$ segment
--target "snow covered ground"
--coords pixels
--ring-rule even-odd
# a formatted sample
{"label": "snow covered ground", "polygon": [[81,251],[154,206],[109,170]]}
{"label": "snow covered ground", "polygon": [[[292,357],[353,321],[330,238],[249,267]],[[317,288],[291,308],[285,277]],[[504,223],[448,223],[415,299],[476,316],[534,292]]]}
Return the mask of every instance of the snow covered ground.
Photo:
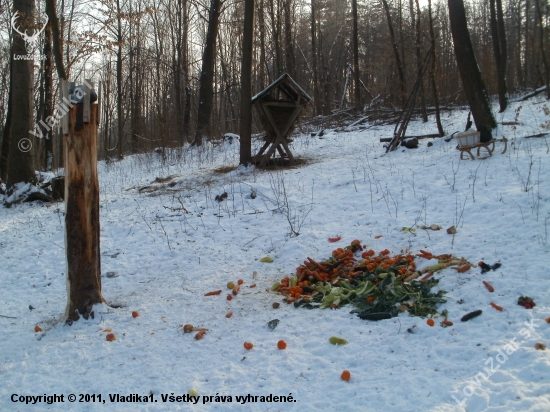
{"label": "snow covered ground", "polygon": [[[100,165],[102,289],[108,305],[97,306],[95,318],[68,326],[62,322],[66,300],[63,204],[27,204],[0,209],[0,286],[4,297],[0,303],[0,411],[80,410],[96,410],[407,411],[550,411],[550,350],[535,350],[537,341],[550,345],[550,267],[550,169],[549,138],[523,138],[549,129],[550,103],[537,99],[514,104],[496,119],[501,124],[497,134],[509,138],[506,154],[499,143],[492,158],[460,161],[455,140],[422,139],[417,150],[400,149],[385,156],[379,137],[391,137],[394,126],[381,126],[347,132],[326,131],[323,137],[296,136],[292,149],[306,163],[289,170],[238,169],[238,143],[168,152],[165,160],[159,154],[128,157],[121,162]],[[448,268],[437,274],[448,301],[439,308],[448,310],[453,327],[428,326],[425,319],[405,315],[377,322],[361,320],[346,307],[335,310],[307,310],[282,303],[282,297],[269,290],[274,282],[293,273],[306,257],[326,259],[336,246],[345,246],[355,238],[377,251],[428,250],[436,254],[450,253],[473,262],[503,263],[500,269],[481,274],[479,267],[462,274]],[[464,130],[466,111],[442,115],[446,132]],[[457,234],[417,229],[416,237],[401,228],[433,224],[457,227]],[[63,395],[64,403],[25,405],[25,396]],[[407,134],[435,133],[434,120],[427,124],[412,121]],[[201,341],[183,332],[181,325],[189,323],[209,330]],[[244,279],[240,295],[228,302],[226,282]],[[530,311],[516,304],[519,295],[532,296],[538,305]],[[117,396],[140,395],[142,403],[115,402]],[[464,314],[481,308],[482,315],[465,323],[459,320]],[[183,397],[192,388],[199,392],[196,406]],[[348,345],[334,346],[329,343],[331,335],[347,339]],[[339,379],[343,369],[352,372],[349,382]],[[281,321],[273,331],[265,325],[274,318]],[[116,335],[116,341],[106,342],[106,328]],[[288,342],[287,350],[276,349],[280,338]],[[489,293],[481,281],[491,282],[496,292]],[[342,235],[340,243],[328,243],[327,238]],[[502,313],[488,305],[492,301],[505,308]],[[267,396],[284,396],[287,402],[276,402]],[[203,296],[207,292],[220,289],[221,296]],[[227,199],[218,203],[214,197],[227,192]],[[251,351],[242,347],[245,340],[255,344]],[[265,256],[273,257],[273,263],[259,262]],[[76,403],[69,402],[69,394],[76,394]],[[272,309],[272,302],[281,302],[280,308]],[[431,263],[418,258],[420,267]],[[44,330],[36,334],[35,324]]]}

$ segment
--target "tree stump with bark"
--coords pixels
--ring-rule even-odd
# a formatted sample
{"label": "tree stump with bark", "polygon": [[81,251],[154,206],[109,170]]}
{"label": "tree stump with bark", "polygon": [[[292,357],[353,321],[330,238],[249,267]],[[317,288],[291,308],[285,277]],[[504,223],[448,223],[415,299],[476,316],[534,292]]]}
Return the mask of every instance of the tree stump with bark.
{"label": "tree stump with bark", "polygon": [[86,319],[93,316],[92,305],[104,302],[101,290],[100,241],[99,188],[97,169],[97,133],[99,121],[99,104],[89,105],[90,92],[86,89],[88,93],[84,95],[84,102],[74,105],[69,111],[69,131],[64,137],[65,184],[65,236],[67,271],[67,296],[66,319],[69,324],[77,320],[82,316]]}

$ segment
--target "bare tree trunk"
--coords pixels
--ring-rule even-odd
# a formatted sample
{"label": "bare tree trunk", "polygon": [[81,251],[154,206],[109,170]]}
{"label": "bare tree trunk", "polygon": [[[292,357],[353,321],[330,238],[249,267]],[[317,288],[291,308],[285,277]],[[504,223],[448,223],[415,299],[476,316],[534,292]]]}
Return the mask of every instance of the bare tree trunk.
{"label": "bare tree trunk", "polygon": [[496,0],[498,27],[498,33],[500,46],[501,56],[501,79],[499,79],[499,94],[504,96],[505,107],[503,108],[506,109],[507,105],[507,89],[506,76],[508,53],[507,39],[505,25],[502,3],[502,0]]}
{"label": "bare tree trunk", "polygon": [[452,35],[456,59],[461,77],[464,90],[468,100],[477,129],[481,131],[485,128],[491,129],[496,127],[496,122],[492,113],[488,99],[486,88],[475,57],[468,29],[463,0],[448,0],[449,15]]}
{"label": "bare tree trunk", "polygon": [[59,20],[57,16],[56,4],[56,0],[46,0],[46,13],[48,17],[49,23],[51,25],[53,48],[53,54],[59,79],[67,79],[67,77],[63,61],[62,48],[63,50],[63,37],[60,29],[60,25]]}
{"label": "bare tree trunk", "polygon": [[540,5],[538,0],[534,0],[535,2],[538,22],[539,24],[539,35],[540,49],[544,67],[545,69],[545,80],[546,86],[547,98],[550,99],[550,77],[549,66],[546,55],[545,51],[544,32],[544,28],[541,9]]}
{"label": "bare tree trunk", "polygon": [[137,66],[136,69],[136,82],[135,105],[135,109],[132,115],[133,119],[135,119],[135,123],[133,126],[133,131],[135,135],[139,137],[136,131],[141,132],[143,126],[142,117],[142,97],[143,93],[142,86],[143,72],[141,58],[141,42],[139,30],[141,26],[138,26],[138,37],[136,55]]}
{"label": "bare tree trunk", "polygon": [[187,141],[189,138],[189,134],[191,110],[191,88],[189,82],[189,74],[188,41],[189,21],[187,0],[183,0],[183,22],[184,24],[182,36],[183,61],[182,65],[183,71],[183,78],[185,93],[185,98],[183,118],[183,133]]}
{"label": "bare tree trunk", "polygon": [[116,0],[117,14],[117,54],[116,52],[117,60],[116,68],[117,88],[117,112],[118,150],[118,158],[122,159],[124,154],[123,147],[124,141],[123,130],[124,126],[123,119],[123,107],[122,62],[122,20],[120,4],[120,0]]}
{"label": "bare tree trunk", "polygon": [[254,0],[245,0],[243,42],[241,74],[241,103],[240,136],[240,164],[245,165],[251,164],[252,159],[251,148],[251,137],[252,115],[251,99],[252,95],[251,79],[253,52],[254,24],[254,14],[255,4]]}
{"label": "bare tree trunk", "polygon": [[[11,82],[12,102],[12,110],[10,133],[10,149],[8,163],[7,188],[11,189],[16,183],[34,181],[34,163],[35,149],[29,131],[34,131],[33,116],[34,104],[33,100],[34,82],[34,60],[19,60],[14,57],[12,64]],[[23,33],[34,31],[34,17],[35,5],[34,0],[14,0],[13,4],[15,12],[18,12],[19,17],[16,22],[19,31]],[[13,30],[12,55],[27,55],[25,41],[20,34]]]}
{"label": "bare tree trunk", "polygon": [[[421,14],[420,13],[419,1],[415,0],[416,4],[416,8],[417,18],[415,18],[415,10],[413,4],[413,0],[410,0],[410,9],[412,24],[415,30],[415,38],[414,43],[415,47],[415,54],[417,66],[417,71],[419,74],[422,68],[421,47],[421,33],[420,28],[421,24],[420,19]],[[426,109],[426,104],[424,92],[424,83],[422,80],[419,87],[422,118],[423,122],[427,122],[428,120]]]}
{"label": "bare tree trunk", "polygon": [[405,82],[403,66],[401,60],[395,37],[392,20],[387,0],[381,0],[385,11],[388,26],[393,50],[396,62],[397,69],[400,86],[400,101],[403,106],[405,103]]}
{"label": "bare tree trunk", "polygon": [[260,51],[259,74],[259,87],[262,91],[266,86],[266,78],[265,74],[266,68],[266,62],[265,39],[265,29],[264,6],[264,0],[260,0],[258,10],[258,18],[260,41]]}
{"label": "bare tree trunk", "polygon": [[206,38],[206,42],[203,54],[202,67],[200,78],[199,105],[197,119],[197,127],[194,144],[201,145],[204,132],[210,135],[210,119],[212,111],[213,96],[214,94],[213,89],[214,69],[215,61],[216,39],[218,31],[218,25],[220,10],[222,4],[221,0],[211,0],[208,27]]}
{"label": "bare tree trunk", "polygon": [[428,8],[429,28],[431,47],[432,56],[430,66],[430,79],[434,102],[435,110],[436,122],[439,134],[441,137],[445,135],[443,127],[441,122],[440,113],[439,100],[436,81],[435,79],[436,57],[437,57],[436,48],[436,40],[433,26],[433,22],[431,4],[431,0],[428,0]]}
{"label": "bare tree trunk", "polygon": [[183,144],[183,108],[184,104],[183,87],[183,73],[182,65],[183,61],[182,38],[183,19],[182,2],[178,1],[175,8],[175,22],[171,22],[172,28],[172,43],[174,48],[172,58],[172,68],[174,83],[175,102],[176,132],[182,139],[181,143]]}
{"label": "bare tree trunk", "polygon": [[[69,15],[69,19],[67,31],[66,55],[65,58],[66,58],[65,71],[66,78],[70,77],[70,71],[71,65],[69,51],[69,46],[71,42],[72,28],[73,19],[75,7],[75,0],[71,0],[71,7]],[[118,0],[117,0],[117,4],[118,4]],[[117,15],[120,16],[120,14]]]}
{"label": "bare tree trunk", "polygon": [[322,108],[320,99],[318,82],[318,72],[317,68],[318,56],[316,44],[316,10],[315,6],[316,0],[311,0],[311,42],[312,54],[313,76],[314,103],[314,115],[318,115],[322,112]]}
{"label": "bare tree trunk", "polygon": [[291,4],[292,0],[283,0],[284,10],[285,39],[285,55],[286,71],[292,78],[296,79],[296,76],[295,65],[296,67],[293,45],[292,29],[291,18]]}
{"label": "bare tree trunk", "polygon": [[361,109],[361,102],[360,81],[359,58],[359,54],[358,47],[359,49],[358,30],[358,19],[357,4],[357,0],[352,0],[352,16],[353,24],[352,33],[353,43],[354,77],[354,91],[355,109],[359,112]]}
{"label": "bare tree trunk", "polygon": [[[233,100],[231,94],[231,83],[229,74],[223,51],[223,46],[220,38],[218,38],[220,54],[220,64],[222,71],[223,88],[226,90],[227,100],[229,104],[229,108],[230,114],[231,124],[235,123],[235,117],[236,119]],[[228,116],[225,116],[227,122],[227,119]],[[227,104],[224,105],[227,106]]]}
{"label": "bare tree trunk", "polygon": [[[11,128],[12,106],[12,81],[10,80],[8,88],[8,99],[5,124],[3,131],[2,145],[0,151],[0,180],[6,182],[8,173],[8,162],[10,147],[10,132]],[[9,67],[10,79],[12,78],[13,68],[13,53],[10,53],[10,60]]]}
{"label": "bare tree trunk", "polygon": [[[500,113],[507,109],[507,92],[505,76],[506,76],[507,53],[506,46],[506,37],[504,29],[504,24],[501,20],[503,17],[501,0],[497,0],[497,4],[495,8],[495,0],[490,0],[490,20],[491,32],[493,43],[493,49],[497,74],[498,93],[499,97]],[[499,11],[495,10],[500,7]]]}
{"label": "bare tree trunk", "polygon": [[[137,23],[133,18],[128,21],[129,27],[129,46],[130,50],[129,57],[129,84],[130,88],[129,93],[130,97],[129,101],[130,109],[130,124],[131,150],[133,154],[140,152],[140,137],[138,133],[140,129],[141,109],[141,94],[140,79],[141,67],[140,56],[141,36],[140,29],[141,25],[138,17]],[[138,10],[133,11],[130,3],[130,15],[139,15],[140,10],[138,4]],[[180,120],[179,115],[176,121],[176,125],[181,126],[178,122]],[[181,131],[177,128],[178,133]]]}
{"label": "bare tree trunk", "polygon": [[524,66],[524,85],[528,85],[529,81],[529,69],[531,62],[529,51],[529,23],[530,19],[529,15],[530,7],[530,0],[525,0],[525,17],[524,22],[525,20],[524,41],[525,45]]}
{"label": "bare tree trunk", "polygon": [[[45,31],[44,54],[45,58],[43,68],[44,84],[43,82],[44,95],[42,119],[45,124],[48,124],[48,120],[53,114],[53,87],[52,68],[53,64],[52,55],[52,35],[51,22],[49,21]],[[44,159],[43,167],[45,171],[49,172],[52,170],[53,162],[53,127],[46,130],[44,134]]]}
{"label": "bare tree trunk", "polygon": [[323,115],[327,116],[331,114],[331,100],[330,96],[331,88],[331,72],[330,61],[331,63],[330,52],[328,58],[328,63],[323,50],[323,38],[320,23],[319,21],[318,29],[317,33],[319,33],[319,45],[318,49],[321,54],[321,60],[322,74],[321,78],[322,84],[322,97],[321,102]]}
{"label": "bare tree trunk", "polygon": [[272,34],[274,45],[275,57],[274,78],[278,78],[282,73],[282,67],[280,41],[280,7],[278,7],[276,13],[274,2],[277,1],[278,6],[280,0],[269,0],[269,4],[270,8],[269,10],[272,29]]}

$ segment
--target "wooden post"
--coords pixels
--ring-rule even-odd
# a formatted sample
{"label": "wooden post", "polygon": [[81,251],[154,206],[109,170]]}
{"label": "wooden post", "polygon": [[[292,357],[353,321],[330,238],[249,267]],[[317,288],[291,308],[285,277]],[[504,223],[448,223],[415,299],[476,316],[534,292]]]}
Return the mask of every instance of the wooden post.
{"label": "wooden post", "polygon": [[68,298],[66,310],[66,319],[68,323],[78,320],[81,314],[87,320],[88,316],[95,317],[92,309],[94,304],[105,302],[101,293],[100,238],[99,203],[99,188],[97,170],[97,126],[98,104],[89,104],[90,93],[86,93],[83,99],[88,99],[89,115],[88,122],[84,123],[84,103],[75,104],[67,115],[69,119],[69,133],[64,136],[65,184],[65,237],[67,268],[67,292]]}

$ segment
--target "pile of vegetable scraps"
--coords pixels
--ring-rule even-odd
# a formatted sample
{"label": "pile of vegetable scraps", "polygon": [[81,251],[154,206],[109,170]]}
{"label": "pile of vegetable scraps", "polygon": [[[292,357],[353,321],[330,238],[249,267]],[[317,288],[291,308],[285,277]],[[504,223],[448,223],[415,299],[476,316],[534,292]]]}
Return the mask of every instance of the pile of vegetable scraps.
{"label": "pile of vegetable scraps", "polygon": [[[432,277],[433,273],[452,266],[461,273],[473,266],[463,258],[456,258],[451,255],[433,255],[429,252],[423,251],[415,256],[410,253],[402,253],[392,256],[390,251],[386,249],[378,253],[361,245],[361,240],[354,240],[347,247],[334,249],[330,258],[318,262],[308,257],[306,261],[296,269],[296,276],[286,277],[273,285],[272,290],[284,295],[287,303],[294,303],[294,307],[317,308],[337,308],[350,303],[356,307],[351,313],[357,313],[360,318],[370,320],[388,319],[395,316],[400,312],[408,311],[410,315],[425,317],[438,313],[436,305],[447,302],[444,298],[446,291],[440,290],[434,293],[430,290],[440,282]],[[417,271],[415,260],[416,256],[426,259],[437,259],[438,263]]]}

